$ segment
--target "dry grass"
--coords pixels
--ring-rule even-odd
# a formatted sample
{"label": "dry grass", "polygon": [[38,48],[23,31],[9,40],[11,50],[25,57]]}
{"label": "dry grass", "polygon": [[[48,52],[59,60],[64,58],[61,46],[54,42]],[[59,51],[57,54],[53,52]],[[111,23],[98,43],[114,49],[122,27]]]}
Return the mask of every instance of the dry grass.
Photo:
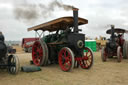
{"label": "dry grass", "polygon": [[17,53],[21,53],[24,52],[22,47],[20,46],[13,46],[14,50],[15,48]]}
{"label": "dry grass", "polygon": [[[17,75],[11,75],[6,72],[6,71],[4,72],[0,71],[0,85],[128,85],[128,60],[124,60],[120,63],[118,63],[116,59],[112,59],[107,61],[108,62],[102,62],[100,56],[100,52],[96,52],[95,54],[94,52],[94,64],[92,68],[88,70],[83,69],[79,68],[74,68],[72,72],[63,72],[59,67],[59,65],[52,65],[45,67],[41,67],[43,71],[30,73],[21,72]],[[25,65],[29,65],[29,61],[31,60],[31,54],[24,53],[20,54],[18,52],[17,56],[18,55],[20,60],[21,66]]]}

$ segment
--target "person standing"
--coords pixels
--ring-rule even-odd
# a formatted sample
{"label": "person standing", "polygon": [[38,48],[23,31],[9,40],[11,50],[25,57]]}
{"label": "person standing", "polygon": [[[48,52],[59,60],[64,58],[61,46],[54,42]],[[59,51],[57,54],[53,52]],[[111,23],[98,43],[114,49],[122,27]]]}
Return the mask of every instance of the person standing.
{"label": "person standing", "polygon": [[3,41],[4,43],[4,36],[0,30],[0,41]]}

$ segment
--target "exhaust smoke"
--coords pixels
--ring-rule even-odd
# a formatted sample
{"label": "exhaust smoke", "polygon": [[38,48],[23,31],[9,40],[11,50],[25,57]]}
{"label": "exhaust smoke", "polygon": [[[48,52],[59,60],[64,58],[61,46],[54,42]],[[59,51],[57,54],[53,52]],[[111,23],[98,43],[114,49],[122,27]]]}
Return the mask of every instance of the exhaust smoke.
{"label": "exhaust smoke", "polygon": [[41,3],[35,4],[37,3],[29,3],[25,1],[21,4],[14,4],[14,11],[13,9],[15,17],[17,20],[27,21],[29,23],[32,21],[34,21],[40,18],[41,17],[46,19],[47,18],[52,16],[54,11],[55,11],[55,9],[56,7],[61,8],[66,11],[68,11],[72,10],[73,6],[63,4],[63,2],[59,2],[56,0],[55,0],[51,2],[47,5],[45,5]]}

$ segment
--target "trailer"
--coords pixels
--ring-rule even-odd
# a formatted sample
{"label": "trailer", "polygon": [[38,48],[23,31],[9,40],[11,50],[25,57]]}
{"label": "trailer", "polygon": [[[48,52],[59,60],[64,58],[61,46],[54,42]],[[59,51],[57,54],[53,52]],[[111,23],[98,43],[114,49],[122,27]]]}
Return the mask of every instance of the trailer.
{"label": "trailer", "polygon": [[33,44],[36,40],[39,40],[39,38],[23,38],[22,41],[22,47],[25,52],[32,52],[32,48]]}

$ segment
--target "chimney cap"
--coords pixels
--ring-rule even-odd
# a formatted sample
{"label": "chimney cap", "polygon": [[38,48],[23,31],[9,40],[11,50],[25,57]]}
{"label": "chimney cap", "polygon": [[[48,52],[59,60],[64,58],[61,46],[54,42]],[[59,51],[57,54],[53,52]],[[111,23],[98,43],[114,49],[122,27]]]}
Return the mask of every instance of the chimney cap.
{"label": "chimney cap", "polygon": [[74,11],[78,11],[80,9],[73,7],[72,10]]}
{"label": "chimney cap", "polygon": [[0,33],[1,34],[2,34],[1,30]]}

